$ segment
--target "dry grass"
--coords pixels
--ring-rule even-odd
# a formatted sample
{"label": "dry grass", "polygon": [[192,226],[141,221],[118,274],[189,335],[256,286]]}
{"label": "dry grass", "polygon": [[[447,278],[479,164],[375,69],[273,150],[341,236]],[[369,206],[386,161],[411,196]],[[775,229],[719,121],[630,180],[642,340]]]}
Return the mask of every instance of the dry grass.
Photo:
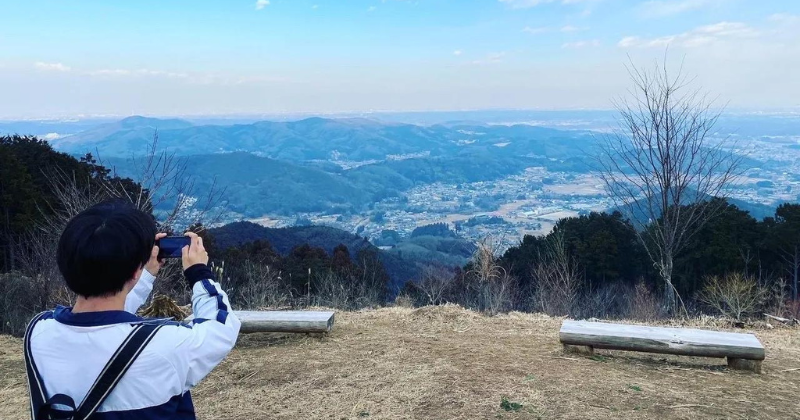
{"label": "dry grass", "polygon": [[[453,306],[419,308],[389,308],[337,314],[337,323],[332,334],[325,336],[254,334],[241,337],[236,349],[193,393],[200,419],[436,419],[635,418],[684,419],[707,418],[797,418],[800,408],[796,393],[800,386],[800,337],[796,329],[755,330],[768,351],[762,375],[727,370],[723,360],[600,351],[593,358],[563,354],[557,338],[561,320],[541,315],[516,313],[487,317]],[[27,394],[19,339],[2,336],[0,346],[0,419],[24,418]],[[509,401],[501,409],[502,397]],[[714,325],[701,320],[700,325]]]}

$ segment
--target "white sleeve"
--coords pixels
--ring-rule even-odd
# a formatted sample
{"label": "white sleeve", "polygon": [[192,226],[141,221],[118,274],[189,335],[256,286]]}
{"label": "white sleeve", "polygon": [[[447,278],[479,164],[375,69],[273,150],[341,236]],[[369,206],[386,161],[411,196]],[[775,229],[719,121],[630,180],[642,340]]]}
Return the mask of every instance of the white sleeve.
{"label": "white sleeve", "polygon": [[189,390],[198,383],[220,363],[233,348],[237,340],[241,322],[230,310],[230,304],[226,294],[215,281],[208,279],[197,281],[193,286],[193,295],[192,299],[193,317],[189,328],[178,328],[177,334],[181,336],[174,352],[169,356],[179,376],[185,390]]}
{"label": "white sleeve", "polygon": [[125,301],[124,310],[135,314],[138,310],[145,302],[152,291],[155,279],[155,277],[146,269],[144,269],[133,289],[128,294]]}

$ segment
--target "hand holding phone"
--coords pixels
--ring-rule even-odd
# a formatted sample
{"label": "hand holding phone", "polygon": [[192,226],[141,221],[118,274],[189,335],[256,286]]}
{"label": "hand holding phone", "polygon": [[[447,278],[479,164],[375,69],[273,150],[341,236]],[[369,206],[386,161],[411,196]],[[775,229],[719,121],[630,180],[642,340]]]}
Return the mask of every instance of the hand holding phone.
{"label": "hand holding phone", "polygon": [[185,270],[197,264],[207,265],[209,260],[208,254],[203,245],[203,238],[192,232],[187,232],[185,237],[190,240],[191,244],[189,246],[182,249],[182,261],[184,270]]}
{"label": "hand holding phone", "polygon": [[167,236],[159,239],[156,243],[159,248],[158,259],[161,260],[165,259],[182,258],[182,247],[191,246],[191,238],[187,236]]}
{"label": "hand holding phone", "polygon": [[159,258],[158,241],[162,238],[166,237],[168,235],[165,233],[158,233],[155,237],[155,242],[153,248],[152,248],[150,257],[148,261],[145,265],[145,269],[153,276],[157,276],[158,273],[164,263],[163,259]]}

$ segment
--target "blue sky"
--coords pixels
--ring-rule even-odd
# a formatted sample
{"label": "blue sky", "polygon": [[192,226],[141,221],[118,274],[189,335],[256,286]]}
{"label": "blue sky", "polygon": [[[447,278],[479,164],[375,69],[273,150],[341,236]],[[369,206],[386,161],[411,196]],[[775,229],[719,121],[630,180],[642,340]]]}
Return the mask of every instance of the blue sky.
{"label": "blue sky", "polygon": [[625,93],[628,82],[624,65],[629,56],[635,64],[649,65],[669,47],[668,63],[675,67],[685,58],[685,71],[697,76],[696,82],[733,108],[765,109],[800,107],[800,84],[796,76],[800,62],[800,2],[781,0],[338,0],[114,1],[0,0],[0,93],[0,118],[131,114],[170,115],[302,112],[317,113],[381,110],[438,110],[500,108],[562,109],[609,108],[613,98]]}

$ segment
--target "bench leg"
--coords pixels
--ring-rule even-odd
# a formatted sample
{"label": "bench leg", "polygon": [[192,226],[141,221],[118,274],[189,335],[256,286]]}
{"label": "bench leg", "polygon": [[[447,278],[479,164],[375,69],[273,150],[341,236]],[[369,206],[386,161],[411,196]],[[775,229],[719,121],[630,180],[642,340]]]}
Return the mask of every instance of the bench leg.
{"label": "bench leg", "polygon": [[581,346],[575,345],[563,344],[564,352],[569,353],[580,354],[590,356],[594,354],[592,346]]}
{"label": "bench leg", "polygon": [[752,371],[756,373],[761,373],[761,366],[762,362],[759,360],[754,360],[735,358],[727,357],[727,363],[729,368],[737,370],[745,370]]}

